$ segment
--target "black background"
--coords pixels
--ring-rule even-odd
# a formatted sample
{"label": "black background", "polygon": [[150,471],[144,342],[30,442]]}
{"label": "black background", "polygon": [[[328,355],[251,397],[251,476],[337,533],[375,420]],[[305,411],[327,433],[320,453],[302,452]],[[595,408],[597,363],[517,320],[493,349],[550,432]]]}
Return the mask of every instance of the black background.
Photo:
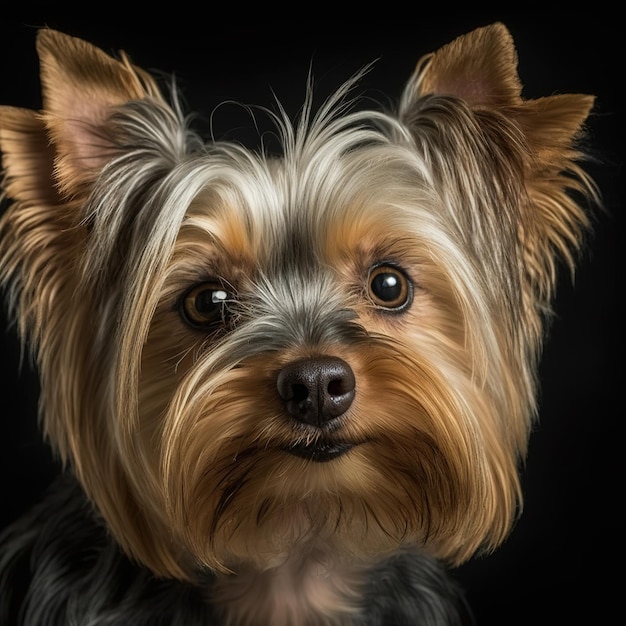
{"label": "black background", "polygon": [[[326,95],[366,63],[378,60],[363,83],[376,100],[396,99],[419,57],[471,29],[500,19],[512,30],[520,58],[520,72],[526,98],[573,91],[597,95],[597,106],[590,124],[592,146],[601,163],[590,167],[603,191],[607,212],[598,216],[593,240],[577,272],[574,285],[563,275],[555,306],[557,316],[545,349],[541,370],[541,419],[533,434],[524,475],[525,511],[509,540],[495,554],[464,566],[456,573],[468,592],[479,626],[528,624],[609,623],[615,610],[621,613],[623,577],[623,403],[622,286],[625,237],[623,208],[624,128],[623,105],[616,95],[623,90],[624,63],[623,20],[616,14],[587,7],[580,15],[545,15],[540,11],[462,11],[448,7],[421,12],[382,14],[398,5],[374,6],[352,20],[321,7],[304,6],[254,13],[247,9],[218,9],[204,4],[200,13],[181,3],[162,8],[163,15],[131,20],[107,6],[90,5],[90,17],[45,10],[20,19],[0,18],[0,103],[33,108],[41,106],[34,40],[36,28],[46,25],[88,40],[110,53],[124,48],[138,66],[176,74],[189,108],[207,120],[218,103],[228,100],[272,106],[274,93],[292,116],[303,101],[306,76],[311,67],[320,94]],[[0,317],[0,401],[1,525],[8,523],[38,497],[56,468],[46,447],[41,444],[36,425],[37,385],[29,365],[19,368],[19,346],[3,312]],[[220,108],[214,119],[217,136],[245,123],[234,107]]]}

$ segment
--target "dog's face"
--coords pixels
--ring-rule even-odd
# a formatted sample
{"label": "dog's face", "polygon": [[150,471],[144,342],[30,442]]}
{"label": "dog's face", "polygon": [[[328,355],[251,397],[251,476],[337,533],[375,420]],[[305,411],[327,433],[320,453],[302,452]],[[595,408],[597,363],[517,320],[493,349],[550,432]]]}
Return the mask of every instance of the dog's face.
{"label": "dog's face", "polygon": [[350,82],[332,97],[324,113],[315,118],[307,107],[297,127],[279,115],[276,122],[285,152],[272,156],[224,142],[205,144],[188,130],[177,105],[168,105],[152,79],[125,58],[115,60],[86,43],[46,29],[38,35],[44,102],[41,113],[6,107],[0,111],[0,136],[7,194],[15,201],[1,223],[0,270],[22,334],[31,340],[42,378],[42,411],[47,434],[77,475],[123,548],[158,574],[190,578],[196,569],[236,570],[243,564],[264,569],[295,551],[318,551],[342,559],[370,559],[410,544],[455,563],[499,544],[509,531],[520,501],[518,469],[534,414],[536,365],[559,262],[572,263],[587,220],[571,193],[594,194],[578,165],[574,142],[591,107],[592,97],[568,94],[531,101],[522,99],[512,40],[500,23],[467,34],[422,60],[403,93],[397,112],[361,111],[345,106]]}

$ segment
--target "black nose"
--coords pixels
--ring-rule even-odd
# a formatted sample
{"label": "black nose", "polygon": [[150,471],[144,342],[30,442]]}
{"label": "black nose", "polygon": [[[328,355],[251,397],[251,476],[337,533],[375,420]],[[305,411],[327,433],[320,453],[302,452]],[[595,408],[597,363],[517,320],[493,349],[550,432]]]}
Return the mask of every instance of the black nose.
{"label": "black nose", "polygon": [[317,357],[302,359],[289,364],[280,371],[277,378],[277,389],[290,415],[302,422],[318,426],[322,426],[345,413],[352,403],[355,395],[355,378],[351,367],[342,359],[335,357]]}

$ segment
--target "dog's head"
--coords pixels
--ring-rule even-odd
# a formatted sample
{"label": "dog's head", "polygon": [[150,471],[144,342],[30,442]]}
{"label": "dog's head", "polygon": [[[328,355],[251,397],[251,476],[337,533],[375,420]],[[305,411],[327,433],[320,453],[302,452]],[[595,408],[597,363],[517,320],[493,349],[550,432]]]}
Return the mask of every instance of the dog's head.
{"label": "dog's head", "polygon": [[205,142],[190,130],[175,95],[170,105],[153,79],[123,55],[117,60],[85,42],[51,30],[38,32],[44,108],[40,111],[0,108],[5,193],[13,203],[1,221],[0,274],[22,337],[31,343],[41,377],[41,409],[46,435],[71,466],[118,541],[129,554],[162,575],[189,577],[199,568],[235,569],[243,562],[266,568],[294,550],[321,550],[341,558],[370,558],[410,544],[455,563],[499,544],[509,531],[521,501],[518,471],[535,411],[536,367],[559,264],[573,264],[588,221],[579,199],[594,198],[593,186],[579,167],[576,141],[594,100],[588,95],[556,95],[536,100],[522,99],[512,38],[504,26],[496,23],[463,36],[420,61],[394,112],[360,110],[350,99],[350,80],[315,114],[308,103],[295,126],[281,113],[273,116],[284,150],[275,156],[227,142]]}

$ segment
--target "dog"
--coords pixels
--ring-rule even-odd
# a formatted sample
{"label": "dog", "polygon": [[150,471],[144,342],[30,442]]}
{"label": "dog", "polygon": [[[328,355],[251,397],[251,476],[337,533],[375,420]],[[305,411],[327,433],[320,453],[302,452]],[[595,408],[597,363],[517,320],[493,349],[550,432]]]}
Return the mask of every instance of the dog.
{"label": "dog", "polygon": [[13,625],[362,626],[470,624],[473,616],[452,569],[503,544],[522,509],[520,469],[537,415],[538,366],[561,268],[575,269],[600,193],[584,168],[586,123],[595,103],[592,95],[564,94],[524,99],[513,38],[504,24],[494,23],[466,33],[420,59],[393,108],[366,106],[352,94],[368,69],[356,73],[314,111],[311,80],[300,116],[293,122],[281,107],[257,110],[273,123],[280,151],[200,136],[185,113],[176,84],[164,85],[121,52],[116,58],[82,40],[45,27],[37,32],[43,102],[41,111],[0,107],[3,192],[8,205],[0,223],[0,274],[9,313],[40,377],[41,425],[64,470],[41,502],[3,532],[0,541],[0,623]]}

